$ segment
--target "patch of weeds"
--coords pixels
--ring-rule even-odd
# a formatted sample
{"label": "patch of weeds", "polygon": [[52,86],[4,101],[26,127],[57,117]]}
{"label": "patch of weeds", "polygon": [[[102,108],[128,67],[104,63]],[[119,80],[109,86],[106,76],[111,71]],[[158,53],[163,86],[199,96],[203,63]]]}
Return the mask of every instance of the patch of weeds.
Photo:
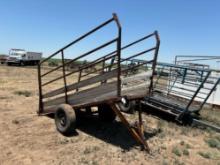
{"label": "patch of weeds", "polygon": [[161,149],[166,150],[167,149],[166,146],[162,145],[164,146],[161,146]]}
{"label": "patch of weeds", "polygon": [[85,154],[87,154],[91,153],[90,147],[89,149],[87,146],[83,152]]}
{"label": "patch of weeds", "polygon": [[186,135],[187,137],[188,133],[192,132],[191,131],[190,128],[185,126],[182,126],[181,129],[181,133],[182,135]]}
{"label": "patch of weeds", "polygon": [[176,155],[177,156],[181,157],[182,155],[180,150],[178,149],[180,148],[175,147],[172,149],[172,153]]}
{"label": "patch of weeds", "polygon": [[4,80],[0,80],[0,84],[3,84],[8,82]]}
{"label": "patch of weeds", "polygon": [[177,124],[173,122],[169,122],[168,125],[169,128],[172,128],[172,132],[174,132],[173,129],[176,131],[177,131],[179,130],[179,126]]}
{"label": "patch of weeds", "polygon": [[92,161],[92,165],[98,165],[98,162],[94,160]]}
{"label": "patch of weeds", "polygon": [[164,127],[166,124],[167,123],[163,120],[159,120],[157,124],[157,126],[158,132],[162,132]]}
{"label": "patch of weeds", "polygon": [[183,162],[181,162],[177,159],[176,158],[173,164],[176,165],[185,165],[185,163]]}
{"label": "patch of weeds", "polygon": [[77,141],[74,139],[70,139],[71,144],[72,143],[76,143]]}
{"label": "patch of weeds", "polygon": [[204,152],[201,151],[197,153],[204,158],[209,159],[211,159],[211,154],[208,152]]}
{"label": "patch of weeds", "polygon": [[165,137],[167,133],[166,126],[167,128],[167,122],[166,122],[163,120],[159,120],[157,124],[157,127],[158,137],[162,139],[165,138]]}
{"label": "patch of weeds", "polygon": [[159,133],[158,137],[162,139],[165,138],[166,134],[164,131],[160,133]]}
{"label": "patch of weeds", "polygon": [[51,59],[48,63],[49,66],[54,67],[59,65],[59,60],[57,59]]}
{"label": "patch of weeds", "polygon": [[70,141],[66,138],[64,138],[60,140],[60,144],[66,144]]}
{"label": "patch of weeds", "polygon": [[197,129],[193,129],[193,137],[199,136],[200,134],[199,130]]}
{"label": "patch of weeds", "polygon": [[22,95],[26,97],[29,97],[33,94],[29,91],[23,90],[25,91],[15,91],[14,94],[18,95]]}
{"label": "patch of weeds", "polygon": [[220,149],[220,143],[219,139],[215,138],[211,138],[207,140],[205,140],[208,145],[210,146],[208,147]]}
{"label": "patch of weeds", "polygon": [[208,127],[203,129],[208,133],[210,134],[208,135],[211,135],[215,132],[210,128]]}
{"label": "patch of weeds", "polygon": [[94,151],[99,151],[100,149],[100,147],[96,146],[95,146],[91,149]]}
{"label": "patch of weeds", "polygon": [[183,149],[183,155],[188,156],[189,156],[189,151],[187,149]]}
{"label": "patch of weeds", "polygon": [[181,145],[183,146],[185,143],[184,141],[181,141],[180,144]]}
{"label": "patch of weeds", "polygon": [[215,137],[220,143],[220,136],[216,135]]}
{"label": "patch of weeds", "polygon": [[201,114],[202,118],[206,120],[212,122],[210,123],[214,123],[219,126],[220,126],[220,120],[219,115],[220,117],[220,111],[217,110],[205,109],[202,111],[201,110]]}
{"label": "patch of weeds", "polygon": [[[219,151],[215,152],[215,151],[211,153],[212,155],[211,154],[212,158],[212,159],[219,160],[220,160],[220,152]],[[220,162],[219,161],[219,163],[220,163]]]}
{"label": "patch of weeds", "polygon": [[187,149],[191,149],[193,147],[191,145],[187,143],[185,146]]}
{"label": "patch of weeds", "polygon": [[84,158],[81,158],[80,162],[83,164],[89,164],[89,161],[87,160],[83,157]]}
{"label": "patch of weeds", "polygon": [[162,165],[169,165],[169,162],[168,161],[164,159],[162,162]]}

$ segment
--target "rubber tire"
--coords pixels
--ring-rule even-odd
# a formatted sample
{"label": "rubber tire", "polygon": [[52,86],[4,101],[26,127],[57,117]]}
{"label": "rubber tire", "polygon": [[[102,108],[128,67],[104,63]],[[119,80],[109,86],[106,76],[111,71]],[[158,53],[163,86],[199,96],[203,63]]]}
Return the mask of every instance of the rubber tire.
{"label": "rubber tire", "polygon": [[74,132],[75,132],[76,124],[76,115],[74,110],[70,105],[66,104],[60,104],[62,105],[58,106],[55,114],[55,124],[57,129],[60,133],[64,135],[68,135]]}
{"label": "rubber tire", "polygon": [[118,103],[118,105],[121,111],[127,113],[134,113],[135,103],[135,101],[126,100],[127,103],[125,104],[121,102]]}
{"label": "rubber tire", "polygon": [[111,122],[115,120],[116,116],[115,112],[111,109],[110,105],[106,104],[101,104],[103,105],[99,105],[98,108],[99,119],[106,122]]}

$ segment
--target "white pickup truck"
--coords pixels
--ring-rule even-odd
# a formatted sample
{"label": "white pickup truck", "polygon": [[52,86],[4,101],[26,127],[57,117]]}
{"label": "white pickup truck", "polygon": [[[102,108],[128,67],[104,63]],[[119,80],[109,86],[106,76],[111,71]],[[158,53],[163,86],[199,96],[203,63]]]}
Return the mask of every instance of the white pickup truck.
{"label": "white pickup truck", "polygon": [[23,49],[10,49],[9,54],[7,61],[6,61],[8,65],[15,64],[22,65],[20,66],[29,65],[37,65],[40,61],[42,57],[42,53],[36,52],[30,52],[26,51]]}

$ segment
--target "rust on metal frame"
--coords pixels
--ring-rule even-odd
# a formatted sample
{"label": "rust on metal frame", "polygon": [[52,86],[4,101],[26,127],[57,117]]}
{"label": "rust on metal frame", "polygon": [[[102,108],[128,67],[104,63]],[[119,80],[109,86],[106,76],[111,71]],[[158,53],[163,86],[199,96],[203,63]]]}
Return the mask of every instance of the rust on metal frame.
{"label": "rust on metal frame", "polygon": [[[133,137],[137,142],[143,146],[143,150],[144,148],[149,154],[150,150],[150,149],[147,143],[144,138],[143,131],[143,125],[142,118],[140,117],[139,118],[138,124],[137,122],[133,127],[131,124],[130,125],[128,121],[121,112],[117,106],[114,102],[109,101],[109,105],[110,105],[112,109],[115,113],[120,119],[122,122],[127,128]],[[140,116],[141,116],[141,112],[140,111],[139,116]]]}

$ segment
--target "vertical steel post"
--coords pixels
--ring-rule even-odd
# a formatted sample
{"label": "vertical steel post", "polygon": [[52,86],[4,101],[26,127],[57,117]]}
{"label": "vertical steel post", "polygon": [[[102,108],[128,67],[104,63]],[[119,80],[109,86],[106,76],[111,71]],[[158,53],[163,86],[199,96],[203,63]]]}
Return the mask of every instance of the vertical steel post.
{"label": "vertical steel post", "polygon": [[159,35],[157,31],[154,32],[154,33],[156,40],[157,44],[156,42],[156,50],[155,50],[153,62],[152,67],[152,75],[150,79],[151,80],[149,88],[149,94],[152,95],[153,87],[153,82],[154,76],[156,73],[155,69],[156,70],[157,59],[160,45],[160,40]]}
{"label": "vertical steel post", "polygon": [[[78,80],[78,84],[80,82],[82,74],[82,68],[81,70],[79,66],[80,72],[79,70]],[[80,91],[79,90],[79,88],[76,88],[76,92]]]}
{"label": "vertical steel post", "polygon": [[117,47],[117,53],[118,61],[117,66],[118,70],[117,79],[117,96],[120,97],[121,95],[121,77],[120,79],[121,73],[121,26],[117,16],[114,12],[113,15],[113,17],[116,22],[116,23],[118,27],[118,32]]}
{"label": "vertical steel post", "polygon": [[138,113],[139,123],[139,127],[142,134],[143,134],[143,126],[142,113],[142,105],[139,99],[138,104]]}
{"label": "vertical steel post", "polygon": [[[106,60],[104,56],[102,64],[102,74],[106,73],[105,72],[105,60]],[[106,83],[108,81],[106,80],[102,81],[101,80],[101,84]]]}
{"label": "vertical steel post", "polygon": [[66,78],[65,67],[64,62],[65,64],[64,59],[64,53],[62,49],[61,53],[62,59],[62,64],[63,76],[65,91],[65,100],[67,104],[68,102],[67,89]]}
{"label": "vertical steel post", "polygon": [[43,112],[43,108],[42,95],[42,87],[41,72],[41,65],[39,62],[38,67],[38,79],[39,93],[39,106],[38,115],[41,115],[39,114]]}
{"label": "vertical steel post", "polygon": [[187,73],[187,68],[185,68],[183,72],[182,83],[183,85],[185,82],[186,77]]}

